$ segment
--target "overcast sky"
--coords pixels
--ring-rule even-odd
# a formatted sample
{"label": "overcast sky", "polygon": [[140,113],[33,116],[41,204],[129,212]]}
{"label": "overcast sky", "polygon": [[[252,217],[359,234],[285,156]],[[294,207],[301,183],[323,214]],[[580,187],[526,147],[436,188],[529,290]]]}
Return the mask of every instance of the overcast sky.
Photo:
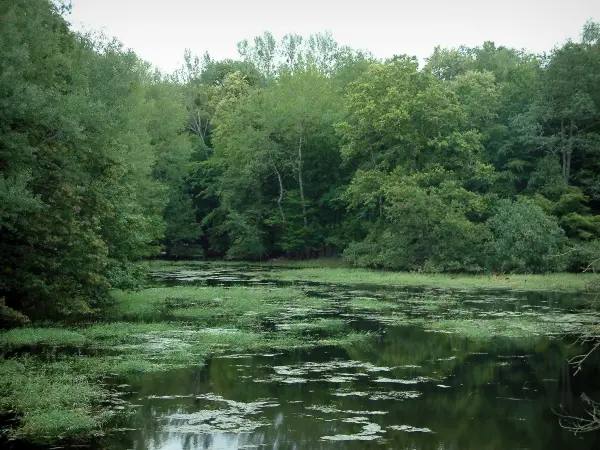
{"label": "overcast sky", "polygon": [[200,56],[207,50],[215,60],[237,56],[236,43],[246,38],[250,40],[268,29],[278,39],[289,32],[306,36],[315,32],[329,30],[340,44],[369,50],[381,58],[404,53],[418,56],[421,60],[429,56],[435,45],[453,47],[463,44],[474,47],[489,39],[500,45],[527,49],[536,52],[546,51],[570,38],[578,39],[583,25],[589,18],[600,22],[600,0],[388,0],[211,0],[72,0],[73,10],[69,19],[77,30],[103,30],[107,35],[116,37],[140,56],[169,73],[180,66],[185,48]]}

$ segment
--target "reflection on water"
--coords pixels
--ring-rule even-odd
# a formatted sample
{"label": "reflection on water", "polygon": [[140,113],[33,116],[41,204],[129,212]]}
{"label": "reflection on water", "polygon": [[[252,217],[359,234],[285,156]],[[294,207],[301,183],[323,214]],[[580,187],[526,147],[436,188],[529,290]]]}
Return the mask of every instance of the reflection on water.
{"label": "reflection on water", "polygon": [[506,341],[480,344],[446,334],[425,333],[416,328],[390,328],[375,347],[350,353],[332,347],[273,356],[248,356],[211,359],[206,367],[138,377],[130,380],[130,400],[139,405],[139,413],[128,426],[136,429],[115,434],[106,444],[111,448],[159,449],[182,448],[250,448],[295,449],[331,448],[508,449],[524,448],[535,449],[595,448],[594,436],[577,437],[561,429],[552,410],[562,404],[568,407],[589,379],[571,377],[565,362],[569,350],[557,341],[544,339],[533,342]]}
{"label": "reflection on water", "polygon": [[[562,429],[554,412],[562,406],[572,412],[580,412],[578,397],[583,390],[597,398],[600,391],[598,372],[591,369],[574,377],[566,360],[582,350],[556,338],[473,340],[453,334],[429,332],[418,326],[388,326],[376,316],[353,316],[335,301],[331,310],[320,314],[345,314],[353,329],[379,329],[378,341],[370,347],[346,351],[335,347],[262,355],[230,355],[211,359],[202,367],[135,376],[127,380],[128,400],[138,406],[137,413],[124,421],[122,430],[111,434],[100,443],[103,448],[136,449],[411,449],[600,449],[600,438],[593,434],[576,436]],[[486,314],[497,312],[576,312],[582,305],[581,299],[558,294],[457,293],[427,291],[427,295],[460,297],[462,306]],[[313,294],[340,299],[369,295],[374,298],[425,295],[419,289],[376,291],[361,287],[332,287],[305,285]],[[242,275],[226,272],[224,283],[268,282],[248,272]],[[190,269],[185,274],[185,281],[197,281]],[[600,361],[597,354],[588,367],[600,367]],[[215,276],[211,271],[203,277]]]}

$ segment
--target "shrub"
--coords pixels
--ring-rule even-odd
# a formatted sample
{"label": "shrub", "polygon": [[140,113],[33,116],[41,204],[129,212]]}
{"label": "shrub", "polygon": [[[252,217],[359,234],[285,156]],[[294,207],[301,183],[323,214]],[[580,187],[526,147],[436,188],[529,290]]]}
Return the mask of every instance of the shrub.
{"label": "shrub", "polygon": [[542,208],[529,199],[521,198],[516,201],[505,200],[501,201],[496,214],[487,221],[491,236],[486,245],[486,255],[490,269],[500,272],[525,273],[540,273],[564,270],[567,261],[562,255],[566,241],[564,232],[559,226],[555,218],[546,214]]}
{"label": "shrub", "polygon": [[23,314],[5,305],[5,298],[0,298],[0,329],[7,329],[24,326],[30,323],[29,318]]}

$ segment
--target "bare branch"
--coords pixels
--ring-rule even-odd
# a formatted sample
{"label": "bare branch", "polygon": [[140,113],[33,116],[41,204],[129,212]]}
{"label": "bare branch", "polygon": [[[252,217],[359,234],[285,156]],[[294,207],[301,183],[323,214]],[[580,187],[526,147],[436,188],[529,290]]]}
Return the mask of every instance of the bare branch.
{"label": "bare branch", "polygon": [[594,401],[584,394],[582,394],[581,399],[588,407],[586,410],[586,416],[584,417],[573,416],[565,412],[563,407],[560,413],[555,412],[559,417],[559,424],[564,428],[575,433],[583,433],[595,431],[600,429],[600,403]]}
{"label": "bare branch", "polygon": [[[564,428],[575,433],[582,433],[600,430],[600,403],[590,399],[585,393],[581,395],[582,401],[588,406],[584,416],[574,416],[566,413],[562,407],[562,413],[556,413],[559,417],[559,424]],[[576,368],[574,375],[577,375],[582,369],[584,364],[591,354],[600,348],[600,323],[597,323],[583,331],[577,340],[573,343],[586,344],[593,343],[590,349],[586,352],[570,359],[568,363]],[[595,271],[596,264],[600,262],[600,258],[595,258],[587,267],[583,272]],[[599,292],[592,303],[594,306],[600,294]]]}

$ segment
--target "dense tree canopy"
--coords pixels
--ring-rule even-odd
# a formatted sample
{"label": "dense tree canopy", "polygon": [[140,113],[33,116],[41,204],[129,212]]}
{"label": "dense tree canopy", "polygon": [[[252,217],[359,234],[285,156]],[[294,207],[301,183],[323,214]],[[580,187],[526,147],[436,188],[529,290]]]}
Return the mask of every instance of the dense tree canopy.
{"label": "dense tree canopy", "polygon": [[186,53],[182,69],[168,76],[153,72],[150,66],[117,43],[101,36],[73,34],[60,9],[48,0],[0,1],[0,292],[6,306],[30,315],[82,311],[101,305],[111,287],[134,287],[137,279],[136,261],[163,248],[173,255],[191,253],[231,258],[306,257],[339,254],[357,265],[410,270],[469,272],[541,272],[584,268],[600,245],[600,26],[589,21],[584,27],[580,40],[567,42],[547,55],[535,55],[486,42],[480,47],[436,48],[422,69],[414,57],[400,55],[385,61],[340,45],[327,32],[305,38],[291,34],[278,41],[269,33],[238,44],[239,60],[214,61],[207,53],[202,59]]}
{"label": "dense tree canopy", "polygon": [[184,182],[191,146],[188,136],[181,133],[187,118],[173,86],[153,74],[148,65],[117,43],[98,36],[75,36],[54,6],[43,0],[16,2],[2,0],[0,4],[0,184],[0,258],[1,264],[0,295],[9,307],[37,315],[84,310],[102,304],[110,287],[129,287],[137,282],[135,261],[153,251],[164,233],[163,211],[178,200],[177,189]]}
{"label": "dense tree canopy", "polygon": [[[211,110],[211,141],[191,180],[204,237],[200,242],[206,254],[218,254],[232,258],[261,258],[283,254],[293,257],[340,253],[354,264],[412,270],[534,272],[581,268],[596,252],[599,229],[598,159],[597,80],[598,49],[597,25],[586,23],[580,42],[568,42],[548,55],[535,55],[485,42],[480,48],[436,49],[421,70],[415,58],[403,55],[380,62],[367,54],[340,47],[327,33],[306,40],[290,34],[277,43],[270,33],[239,44],[241,60],[235,68],[230,61],[226,63],[246,85],[246,90],[217,111]],[[226,82],[204,83],[219,100],[227,91]],[[538,245],[526,238],[521,227],[538,226]],[[202,74],[214,71],[215,63],[205,56],[205,65],[196,69]],[[251,64],[261,75],[257,75],[240,64]]]}

